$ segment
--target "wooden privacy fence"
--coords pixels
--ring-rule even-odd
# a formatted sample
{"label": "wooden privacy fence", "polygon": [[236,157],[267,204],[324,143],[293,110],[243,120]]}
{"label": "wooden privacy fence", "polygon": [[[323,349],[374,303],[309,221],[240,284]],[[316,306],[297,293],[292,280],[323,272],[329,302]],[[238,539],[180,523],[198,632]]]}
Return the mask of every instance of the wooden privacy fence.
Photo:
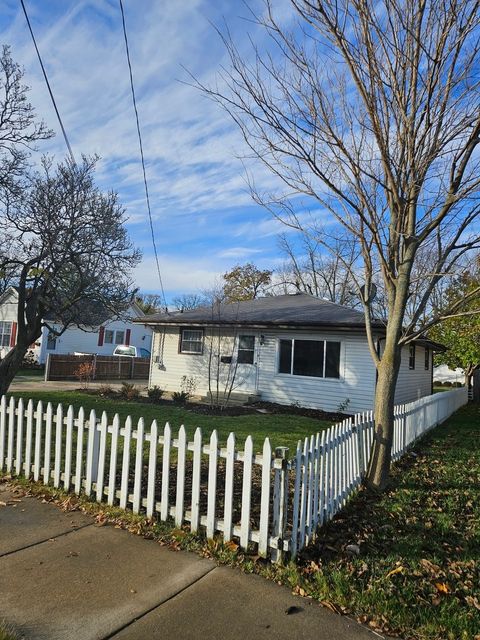
{"label": "wooden privacy fence", "polygon": [[[134,427],[130,417],[121,425],[117,414],[111,422],[104,412],[99,420],[93,410],[87,416],[82,407],[76,414],[70,405],[65,413],[62,406],[45,405],[2,397],[0,404],[0,471],[28,477],[102,501],[167,521],[172,520],[178,528],[187,522],[193,532],[202,530],[209,538],[220,532],[226,542],[234,538],[243,549],[255,543],[259,554],[278,561],[286,551],[294,556],[313,539],[319,526],[330,520],[342,507],[361,482],[367,466],[375,427],[371,411],[359,414],[299,442],[294,458],[289,461],[287,448],[272,449],[268,437],[264,441],[261,453],[255,453],[252,437],[247,437],[240,451],[235,436],[232,432],[223,448],[215,430],[205,442],[200,429],[195,430],[193,441],[189,441],[183,425],[175,438],[168,423],[160,430],[155,420],[147,430],[142,417]],[[411,443],[430,429],[443,421],[467,401],[467,389],[457,389],[396,407],[393,459],[398,459]]]}
{"label": "wooden privacy fence", "polygon": [[135,379],[148,379],[149,374],[150,358],[111,356],[102,356],[93,354],[81,355],[75,355],[49,354],[46,365],[45,372],[45,380],[78,380],[77,372],[80,365],[87,363],[92,365],[92,380]]}

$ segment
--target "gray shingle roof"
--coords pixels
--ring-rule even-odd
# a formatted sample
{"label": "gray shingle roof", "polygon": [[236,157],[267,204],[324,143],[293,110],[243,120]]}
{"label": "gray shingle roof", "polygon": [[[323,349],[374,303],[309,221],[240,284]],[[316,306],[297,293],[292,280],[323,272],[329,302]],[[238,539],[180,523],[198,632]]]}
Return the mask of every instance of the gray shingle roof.
{"label": "gray shingle roof", "polygon": [[[319,327],[323,326],[360,328],[365,326],[364,313],[303,293],[298,293],[291,295],[273,296],[235,303],[222,304],[213,307],[203,307],[181,313],[155,314],[142,318],[142,323],[156,325],[223,324],[249,326],[247,325],[264,326]],[[383,327],[383,323],[377,322],[373,325],[379,328]]]}

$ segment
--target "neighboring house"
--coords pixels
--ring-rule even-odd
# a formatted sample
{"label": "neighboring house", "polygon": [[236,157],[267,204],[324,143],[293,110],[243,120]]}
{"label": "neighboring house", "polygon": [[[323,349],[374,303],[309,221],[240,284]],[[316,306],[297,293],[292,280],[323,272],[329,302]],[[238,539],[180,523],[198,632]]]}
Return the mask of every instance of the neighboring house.
{"label": "neighboring house", "polygon": [[[31,348],[37,361],[44,365],[49,354],[95,353],[101,355],[111,355],[116,345],[125,344],[151,350],[152,329],[140,323],[133,323],[133,319],[140,320],[145,315],[134,302],[128,309],[123,319],[107,319],[97,327],[69,327],[62,335],[58,336],[47,327],[43,327],[41,336]],[[18,293],[11,286],[0,298],[0,357],[4,357],[9,350],[15,345],[16,338]],[[61,331],[61,325],[49,320],[48,325],[54,330]]]}
{"label": "neighboring house", "polygon": [[10,287],[0,295],[0,358],[3,358],[16,343],[17,327],[17,308],[18,296],[16,290]]}
{"label": "neighboring house", "polygon": [[[333,411],[357,412],[373,408],[376,372],[366,339],[363,313],[302,293],[259,299],[178,313],[147,316],[144,321],[154,329],[149,387],[156,385],[168,391],[180,390],[186,379],[195,379],[195,394],[207,395],[210,389],[215,390],[218,376],[220,389],[227,387],[234,376],[233,393],[258,396],[263,400],[289,405],[293,404]],[[443,350],[442,346],[422,339],[404,348],[395,399],[397,403],[405,403],[432,393],[432,361],[434,349]],[[381,350],[385,332],[384,325],[379,321],[372,324],[377,348]]]}

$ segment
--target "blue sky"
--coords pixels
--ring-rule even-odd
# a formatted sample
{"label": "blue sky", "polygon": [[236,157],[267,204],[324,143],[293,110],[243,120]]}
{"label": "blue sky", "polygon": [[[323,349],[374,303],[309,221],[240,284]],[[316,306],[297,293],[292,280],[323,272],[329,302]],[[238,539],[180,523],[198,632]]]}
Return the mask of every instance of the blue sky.
{"label": "blue sky", "polygon": [[[239,130],[218,106],[181,80],[188,80],[184,66],[206,84],[215,84],[221,63],[228,64],[223,47],[211,24],[227,24],[240,49],[249,50],[248,35],[261,44],[262,34],[247,20],[248,10],[243,4],[226,0],[190,0],[163,2],[156,0],[124,0],[146,159],[156,239],[167,300],[179,292],[191,292],[210,287],[217,277],[236,264],[252,261],[261,268],[274,268],[281,260],[277,247],[277,234],[286,230],[268,212],[252,203],[240,157],[246,152]],[[75,155],[98,153],[101,157],[97,177],[101,188],[117,190],[129,216],[128,228],[133,241],[143,250],[144,258],[134,277],[142,291],[158,291],[147,217],[118,0],[25,0],[43,60]],[[18,0],[4,0],[0,17],[1,43],[11,45],[13,58],[25,68],[25,83],[31,87],[30,98],[38,113],[58,135],[40,146],[40,151],[64,157],[66,150]],[[261,190],[275,190],[275,180],[262,166],[249,163],[248,168]],[[286,0],[277,1],[278,13],[285,22],[291,18]],[[255,0],[249,6],[258,7]]]}

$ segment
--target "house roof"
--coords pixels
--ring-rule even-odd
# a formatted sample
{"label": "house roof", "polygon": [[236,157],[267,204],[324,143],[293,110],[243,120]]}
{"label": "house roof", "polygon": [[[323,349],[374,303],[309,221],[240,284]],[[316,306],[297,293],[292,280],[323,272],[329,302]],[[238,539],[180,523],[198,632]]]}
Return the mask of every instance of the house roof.
{"label": "house roof", "polygon": [[[142,318],[141,323],[153,325],[229,325],[269,327],[320,327],[361,329],[365,327],[364,313],[359,311],[327,301],[305,293],[298,293],[289,295],[272,296],[234,303],[229,303],[199,308],[183,312],[153,314]],[[384,329],[384,323],[375,320],[373,328]]]}

